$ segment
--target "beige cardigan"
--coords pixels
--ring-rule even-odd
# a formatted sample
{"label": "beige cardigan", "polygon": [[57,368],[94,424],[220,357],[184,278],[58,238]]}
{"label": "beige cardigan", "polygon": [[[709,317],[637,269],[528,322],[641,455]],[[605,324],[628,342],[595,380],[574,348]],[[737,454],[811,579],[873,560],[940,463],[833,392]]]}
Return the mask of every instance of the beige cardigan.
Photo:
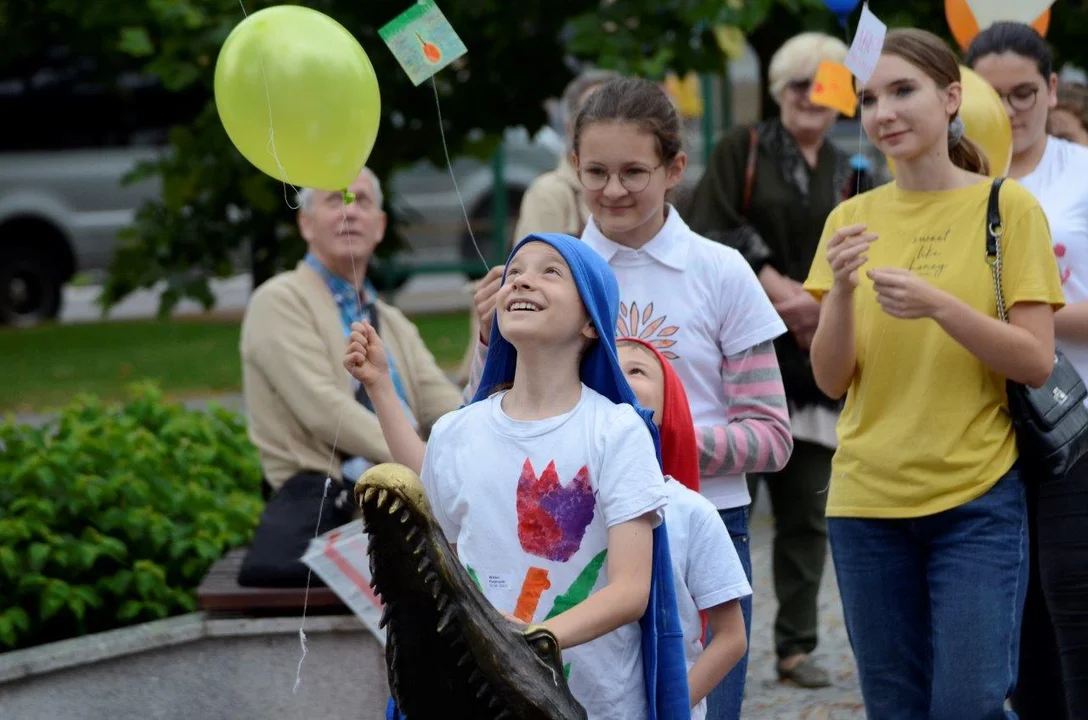
{"label": "beige cardigan", "polygon": [[[276,490],[294,474],[302,470],[328,472],[334,439],[338,456],[330,469],[333,478],[341,478],[341,462],[345,456],[360,456],[374,463],[392,461],[376,416],[355,399],[350,376],[342,365],[346,344],[338,308],[322,277],[302,261],[295,270],[282,273],[261,285],[252,295],[243,320],[240,346],[249,437],[259,452],[266,479]],[[461,405],[459,393],[437,365],[414,326],[399,310],[378,301],[380,335],[392,355],[403,380],[409,404],[426,436],[436,419]]]}
{"label": "beige cardigan", "polygon": [[577,173],[567,158],[563,157],[556,169],[538,176],[529,186],[522,199],[513,240],[515,244],[528,234],[547,232],[561,232],[579,238],[590,214]]}

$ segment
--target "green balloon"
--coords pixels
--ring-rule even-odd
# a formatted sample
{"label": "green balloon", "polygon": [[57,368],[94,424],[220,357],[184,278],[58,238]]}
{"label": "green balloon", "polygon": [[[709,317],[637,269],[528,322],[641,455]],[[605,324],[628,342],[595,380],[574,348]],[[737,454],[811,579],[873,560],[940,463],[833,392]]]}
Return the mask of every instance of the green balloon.
{"label": "green balloon", "polygon": [[345,189],[361,172],[375,144],[380,118],[380,94],[376,75],[365,51],[347,29],[328,16],[306,7],[285,5],[266,8],[251,15],[233,29],[221,48],[216,64],[214,82],[215,101],[222,124],[234,145],[250,163],[271,177],[296,186],[332,191]]}

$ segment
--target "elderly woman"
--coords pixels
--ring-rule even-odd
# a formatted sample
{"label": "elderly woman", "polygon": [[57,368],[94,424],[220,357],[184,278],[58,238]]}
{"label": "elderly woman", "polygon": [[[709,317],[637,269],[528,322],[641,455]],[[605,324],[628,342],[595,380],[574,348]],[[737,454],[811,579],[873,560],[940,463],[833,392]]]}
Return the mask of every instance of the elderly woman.
{"label": "elderly woman", "polygon": [[[838,117],[836,111],[812,103],[808,98],[820,61],[843,62],[848,48],[838,39],[821,33],[807,32],[789,39],[774,55],[768,69],[770,92],[780,108],[779,116],[749,127],[737,127],[720,140],[684,214],[692,230],[735,247],[745,256],[791,332],[775,341],[791,416],[795,450],[786,468],[766,478],[776,528],[773,551],[774,584],[779,608],[774,628],[779,677],[809,689],[830,685],[829,674],[810,657],[817,644],[817,597],[827,552],[826,495],[835,440],[838,405],[817,389],[807,352],[819,318],[819,304],[800,286],[808,273],[828,214],[839,202],[858,190],[849,156],[836,149],[826,136]],[[760,476],[750,476],[749,482],[754,502]]]}
{"label": "elderly woman", "polygon": [[[582,197],[583,188],[570,162],[572,129],[574,120],[583,103],[593,91],[620,75],[614,71],[590,69],[583,71],[568,84],[563,93],[562,106],[565,118],[566,151],[561,155],[556,169],[543,173],[530,184],[523,196],[514,235],[515,242],[531,233],[557,232],[580,237],[589,216],[589,211]],[[475,352],[476,339],[479,333],[477,314],[472,313],[470,342],[458,372],[458,381],[463,385],[467,382]],[[497,284],[501,278],[501,267],[489,274],[479,283],[471,284],[471,290],[476,291],[480,285]],[[490,298],[494,293],[483,293]]]}
{"label": "elderly woman", "polygon": [[1088,146],[1088,87],[1079,83],[1063,82],[1057,86],[1057,103],[1049,112],[1049,131],[1051,135],[1084,146]]}

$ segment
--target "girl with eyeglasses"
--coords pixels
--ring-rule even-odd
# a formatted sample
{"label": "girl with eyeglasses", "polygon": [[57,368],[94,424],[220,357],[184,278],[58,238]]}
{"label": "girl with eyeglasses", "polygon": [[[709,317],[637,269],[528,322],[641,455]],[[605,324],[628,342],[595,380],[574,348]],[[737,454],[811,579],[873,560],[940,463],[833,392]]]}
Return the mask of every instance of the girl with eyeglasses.
{"label": "girl with eyeglasses", "polygon": [[[619,280],[621,300],[617,334],[647,340],[671,361],[688,395],[698,440],[701,493],[714,504],[733,541],[747,578],[751,582],[751,559],[748,541],[748,489],[744,473],[777,471],[785,465],[793,448],[788,416],[773,340],[787,330],[745,259],[736,250],[693,233],[668,200],[669,192],[681,182],[688,158],[682,150],[681,119],[667,94],[656,84],[640,78],[622,78],[608,82],[590,96],[575,119],[572,160],[592,215],[580,239],[607,261]],[[718,688],[728,688],[729,700],[723,703],[716,692],[709,697],[707,718],[740,717],[747,653]],[[474,391],[487,348],[480,348],[467,391]],[[748,597],[741,603],[746,629],[751,623],[751,603]],[[480,317],[482,329],[489,329],[492,317]]]}
{"label": "girl with eyeglasses", "polygon": [[[1002,21],[991,26],[977,36],[968,49],[965,62],[990,83],[1002,98],[1013,129],[1013,156],[1009,175],[1034,194],[1047,216],[1066,303],[1054,316],[1056,342],[1083,378],[1088,378],[1088,185],[1088,148],[1047,134],[1048,112],[1058,104],[1058,82],[1047,43],[1028,25]],[[1088,569],[1088,462],[1082,462],[1062,482],[1028,483],[1030,521],[1031,573],[1023,623],[1021,664],[1014,705],[1024,718],[1088,718]]]}

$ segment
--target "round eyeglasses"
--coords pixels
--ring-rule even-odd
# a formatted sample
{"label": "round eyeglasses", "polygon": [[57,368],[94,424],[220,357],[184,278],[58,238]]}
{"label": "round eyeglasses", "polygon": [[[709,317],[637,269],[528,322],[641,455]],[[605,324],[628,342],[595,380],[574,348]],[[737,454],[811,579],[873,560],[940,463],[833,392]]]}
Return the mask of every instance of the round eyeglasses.
{"label": "round eyeglasses", "polygon": [[1025,84],[1017,87],[1007,93],[998,93],[1000,99],[1005,102],[1014,110],[1022,112],[1030,110],[1036,105],[1039,90],[1038,86]]}
{"label": "round eyeglasses", "polygon": [[[661,166],[660,164],[651,169],[640,166],[635,166],[623,169],[617,173],[621,186],[631,193],[637,193],[645,190],[649,183],[654,171]],[[578,179],[585,189],[594,192],[603,190],[608,185],[613,173],[602,167],[596,166],[578,168]]]}

